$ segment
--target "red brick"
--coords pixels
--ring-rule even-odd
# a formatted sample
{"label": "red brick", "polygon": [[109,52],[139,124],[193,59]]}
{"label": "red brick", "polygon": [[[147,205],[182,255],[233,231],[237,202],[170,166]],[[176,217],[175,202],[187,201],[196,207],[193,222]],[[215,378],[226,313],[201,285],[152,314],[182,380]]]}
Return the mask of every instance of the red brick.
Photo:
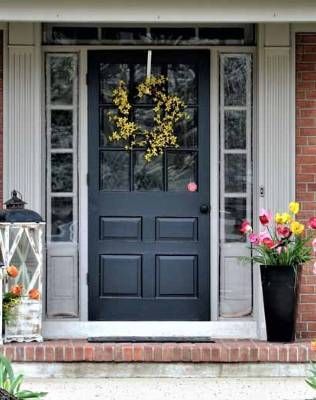
{"label": "red brick", "polygon": [[137,361],[144,361],[144,347],[145,346],[136,344],[135,346],[134,344],[134,360]]}
{"label": "red brick", "polygon": [[123,360],[125,362],[129,362],[133,360],[133,349],[132,345],[124,345],[122,346]]}

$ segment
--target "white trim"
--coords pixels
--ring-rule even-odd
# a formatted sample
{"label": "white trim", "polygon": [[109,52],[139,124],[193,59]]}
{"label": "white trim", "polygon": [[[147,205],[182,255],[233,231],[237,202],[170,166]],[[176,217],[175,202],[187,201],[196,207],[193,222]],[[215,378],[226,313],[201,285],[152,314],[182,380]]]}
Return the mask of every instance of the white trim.
{"label": "white trim", "polygon": [[309,22],[315,20],[315,11],[314,2],[309,0],[294,1],[284,0],[277,0],[273,2],[242,0],[220,2],[213,0],[206,1],[197,0],[193,3],[189,1],[175,2],[166,1],[160,2],[146,2],[142,0],[135,0],[132,4],[127,0],[120,2],[109,0],[103,2],[92,0],[88,3],[80,0],[69,4],[63,0],[55,0],[54,2],[33,0],[27,2],[21,0],[5,1],[0,3],[0,13],[2,21],[17,21],[82,22],[83,18],[85,22],[102,22],[106,19],[107,23],[144,23],[148,22],[159,23],[188,23],[193,22],[197,23],[226,22],[279,22],[304,21]]}
{"label": "white trim", "polygon": [[[74,323],[80,331],[88,324],[96,323],[88,320],[88,287],[86,283],[86,275],[88,271],[87,225],[88,217],[88,190],[86,178],[88,172],[87,147],[87,132],[88,120],[87,107],[88,97],[86,81],[87,65],[87,50],[107,49],[118,50],[126,49],[131,50],[131,46],[101,46],[42,46],[43,52],[65,53],[77,51],[80,55],[79,68],[79,130],[78,134],[79,148],[79,213],[80,217],[79,226],[79,302],[80,321],[71,320],[62,322],[72,326]],[[211,158],[212,162],[211,169],[211,182],[218,182],[218,160],[217,147],[219,130],[218,121],[218,59],[219,53],[255,53],[255,47],[229,46],[208,46],[204,48],[210,51],[211,65],[211,99],[210,104],[211,126]],[[212,236],[211,247],[211,263],[212,267],[211,276],[211,321],[204,325],[199,334],[206,333],[212,328],[213,324],[218,317],[218,269],[219,263],[217,242],[214,237],[218,239],[218,189],[213,190],[211,186],[211,215],[212,223],[210,227]],[[57,337],[63,329],[60,325],[60,320],[47,320],[46,322],[50,328],[50,336],[55,329]],[[244,318],[237,321],[220,321],[233,327],[237,324],[241,328],[245,322],[249,323],[249,318]],[[150,334],[160,336],[158,327],[162,323],[141,322],[142,327],[155,326],[155,331]],[[111,325],[115,326],[121,322],[103,322],[101,333],[105,331],[111,332]],[[170,49],[175,50],[175,46],[156,46],[160,49]],[[200,50],[201,46],[184,46],[183,48]],[[144,46],[133,46],[133,49],[144,49]],[[77,337],[81,333],[77,330],[73,337]],[[242,333],[238,333],[236,337],[243,337]],[[168,326],[173,326],[173,322],[168,322]],[[188,322],[190,326],[196,323]]]}
{"label": "white trim", "polygon": [[253,339],[257,339],[257,325],[256,321],[229,321],[195,322],[181,321],[177,322],[173,321],[122,321],[118,322],[72,321],[65,321],[56,320],[52,321],[43,321],[43,336],[47,339],[57,339],[86,338],[90,336],[101,336],[105,337],[112,336],[139,336],[188,337],[201,336],[215,338],[230,338]]}
{"label": "white trim", "polygon": [[87,65],[87,49],[83,49],[80,51],[79,62],[79,130],[78,134],[79,154],[79,163],[78,167],[79,175],[79,189],[78,193],[79,197],[79,315],[81,320],[88,321],[88,287],[87,283],[88,263],[88,187],[87,183],[88,165],[88,88],[86,83]]}

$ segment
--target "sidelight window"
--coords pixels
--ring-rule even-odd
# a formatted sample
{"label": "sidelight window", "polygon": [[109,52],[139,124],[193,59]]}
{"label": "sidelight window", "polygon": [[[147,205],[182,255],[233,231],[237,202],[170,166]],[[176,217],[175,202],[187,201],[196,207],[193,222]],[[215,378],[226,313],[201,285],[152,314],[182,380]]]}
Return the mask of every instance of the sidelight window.
{"label": "sidelight window", "polygon": [[78,62],[76,54],[50,54],[46,55],[46,111],[47,133],[47,189],[48,233],[51,242],[77,242],[77,236],[77,164],[77,74]]}
{"label": "sidelight window", "polygon": [[244,236],[240,234],[239,228],[241,223],[244,219],[252,220],[252,181],[253,177],[252,166],[252,54],[221,54],[220,59],[220,317],[228,317],[233,318],[251,315],[252,311],[252,271],[250,267],[241,263],[239,256],[247,255],[248,251]]}

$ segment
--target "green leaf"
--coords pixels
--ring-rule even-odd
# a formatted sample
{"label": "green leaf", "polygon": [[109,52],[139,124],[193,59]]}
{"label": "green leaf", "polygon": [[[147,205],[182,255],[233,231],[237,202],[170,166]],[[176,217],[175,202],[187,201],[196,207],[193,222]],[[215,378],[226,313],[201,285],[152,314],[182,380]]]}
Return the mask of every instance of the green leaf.
{"label": "green leaf", "polygon": [[23,375],[19,374],[14,380],[11,385],[11,393],[14,394],[18,392],[19,392],[21,384],[22,384],[24,378]]}
{"label": "green leaf", "polygon": [[26,390],[16,393],[16,397],[20,400],[25,399],[40,399],[48,394],[46,393],[48,392],[36,392]]}

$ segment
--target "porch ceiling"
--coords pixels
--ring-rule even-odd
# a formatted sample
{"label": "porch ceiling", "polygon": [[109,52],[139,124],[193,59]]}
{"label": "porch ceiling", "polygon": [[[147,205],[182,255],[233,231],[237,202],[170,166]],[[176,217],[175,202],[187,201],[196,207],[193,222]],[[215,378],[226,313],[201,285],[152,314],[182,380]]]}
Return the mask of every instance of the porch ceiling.
{"label": "porch ceiling", "polygon": [[230,0],[198,0],[194,1],[190,0],[165,0],[155,1],[135,0],[131,2],[127,0],[118,1],[114,0],[92,0],[88,2],[83,0],[32,0],[28,1],[22,0],[1,0],[0,5],[1,21],[29,21],[54,22],[58,21],[71,22],[102,22],[111,23],[133,22],[137,23],[154,22],[172,22],[176,23],[195,22],[207,23],[214,22],[316,22],[316,6],[314,0]]}

